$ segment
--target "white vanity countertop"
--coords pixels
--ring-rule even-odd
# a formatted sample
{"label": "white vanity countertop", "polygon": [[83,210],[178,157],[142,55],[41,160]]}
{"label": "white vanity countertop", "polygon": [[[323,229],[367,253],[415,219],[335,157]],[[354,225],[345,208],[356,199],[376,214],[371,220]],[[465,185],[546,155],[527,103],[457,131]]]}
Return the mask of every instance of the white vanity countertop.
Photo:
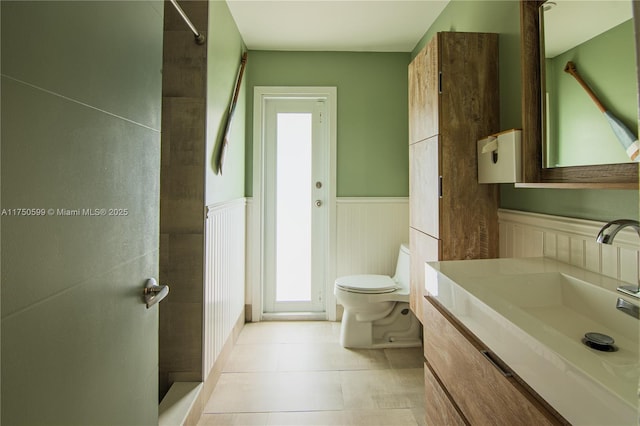
{"label": "white vanity countertop", "polygon": [[[430,296],[434,298],[492,350],[517,374],[573,425],[638,425],[640,364],[639,355],[640,321],[616,309],[618,296],[638,305],[637,300],[616,292],[615,288],[624,283],[595,273],[547,258],[504,258],[457,261],[428,262],[425,267],[425,286]],[[615,338],[616,352],[604,352],[589,348],[581,342],[586,332],[599,332]]]}

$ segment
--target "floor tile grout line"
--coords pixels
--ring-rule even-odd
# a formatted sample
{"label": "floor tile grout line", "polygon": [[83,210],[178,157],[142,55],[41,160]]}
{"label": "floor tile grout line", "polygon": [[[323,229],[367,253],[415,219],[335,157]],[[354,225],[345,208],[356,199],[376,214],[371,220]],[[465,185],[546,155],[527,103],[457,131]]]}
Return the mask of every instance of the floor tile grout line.
{"label": "floor tile grout line", "polygon": [[[405,369],[421,369],[423,363],[415,364],[414,356],[421,359],[421,348],[397,357],[392,357],[390,351],[382,349],[382,363],[377,366],[384,364],[384,368],[372,368],[372,365],[368,365],[363,368],[338,368],[316,369],[302,368],[298,370],[280,370],[279,363],[276,370],[253,371],[240,369],[236,371],[223,371],[222,374],[230,375],[253,374],[276,375],[319,373],[335,373],[339,378],[339,390],[342,409],[305,409],[261,411],[207,412],[203,411],[203,415],[220,416],[238,414],[257,415],[261,414],[266,416],[264,425],[273,425],[270,419],[274,419],[279,415],[287,415],[297,413],[343,413],[347,416],[359,411],[365,413],[373,411],[382,410],[386,412],[390,410],[397,410],[405,413],[405,418],[409,417],[412,421],[403,424],[410,425],[423,424],[416,412],[421,408],[421,404],[408,395],[408,407],[385,408],[377,407],[347,407],[347,401],[345,397],[345,374],[353,373],[366,375],[373,372],[386,372],[394,375]],[[300,348],[307,346],[312,353],[319,343],[325,343],[330,346],[336,342],[301,341],[277,342],[252,341],[248,340],[243,344],[250,345],[274,345],[274,351],[291,349],[294,345]],[[397,368],[397,363],[407,362],[411,364],[405,368]],[[349,420],[345,416],[345,421]]]}

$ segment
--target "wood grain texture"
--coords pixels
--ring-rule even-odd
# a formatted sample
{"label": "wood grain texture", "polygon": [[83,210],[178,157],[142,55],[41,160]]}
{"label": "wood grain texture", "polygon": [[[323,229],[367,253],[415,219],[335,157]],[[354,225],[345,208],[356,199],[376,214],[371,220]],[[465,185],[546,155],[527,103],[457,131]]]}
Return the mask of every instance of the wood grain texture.
{"label": "wood grain texture", "polygon": [[[410,140],[410,226],[415,230],[432,237],[437,241],[437,249],[429,249],[429,259],[425,257],[427,249],[421,248],[413,232],[415,251],[412,247],[412,310],[420,318],[420,298],[424,293],[424,263],[428,260],[441,260],[487,258],[497,257],[499,244],[497,219],[498,185],[478,184],[476,147],[477,141],[499,130],[498,47],[498,34],[444,32],[436,35],[423,49],[410,66],[410,92],[410,128],[414,129]],[[431,91],[426,94],[414,94],[415,89]],[[432,114],[431,119],[422,118],[423,114]]]}
{"label": "wood grain texture", "polygon": [[516,184],[516,187],[560,188],[581,189],[638,189],[638,163],[624,163],[622,164],[610,164],[587,166],[581,166],[549,168],[540,170],[540,181],[524,182],[520,184]]}
{"label": "wood grain texture", "polygon": [[498,185],[478,184],[476,148],[478,140],[499,131],[498,35],[481,33],[440,33],[442,82],[440,121],[441,135],[441,152],[442,198],[440,202],[440,235],[443,259],[468,259],[498,257],[498,226],[497,221]]}
{"label": "wood grain texture", "polygon": [[414,228],[410,228],[410,249],[411,253],[410,270],[410,307],[418,319],[423,323],[423,312],[426,301],[424,297],[426,295],[425,284],[425,262],[438,260],[440,256],[439,249],[440,241]]}
{"label": "wood grain texture", "polygon": [[442,387],[438,380],[433,374],[428,363],[424,362],[425,389],[425,417],[426,425],[450,426],[462,426],[467,424],[462,416],[458,411],[455,404],[449,398],[449,397]]}
{"label": "wood grain texture", "polygon": [[[640,164],[636,163],[550,168],[543,168],[542,133],[542,79],[540,63],[540,25],[538,8],[544,1],[536,0],[520,0],[521,18],[522,117],[522,159],[523,183],[517,187],[592,189],[638,189]],[[636,31],[636,50],[638,47],[638,35]],[[634,9],[638,6],[634,2]]]}
{"label": "wood grain texture", "polygon": [[520,2],[521,14],[521,56],[522,80],[521,84],[522,96],[522,164],[523,182],[540,182],[540,172],[542,168],[542,162],[541,81],[541,69],[539,64],[540,52],[540,40],[538,7],[544,2],[537,0],[524,0]]}
{"label": "wood grain texture", "polygon": [[435,135],[438,133],[438,85],[437,40],[434,38],[422,49],[414,59],[409,66],[408,85],[409,83],[409,143],[415,143]]}
{"label": "wood grain texture", "polygon": [[517,424],[532,425],[543,425],[564,424],[548,411],[513,378],[507,378],[482,355],[479,350],[488,349],[469,332],[451,318],[444,308],[439,307],[436,301],[428,297],[428,302],[425,306],[424,348],[425,358],[469,424],[513,425]]}

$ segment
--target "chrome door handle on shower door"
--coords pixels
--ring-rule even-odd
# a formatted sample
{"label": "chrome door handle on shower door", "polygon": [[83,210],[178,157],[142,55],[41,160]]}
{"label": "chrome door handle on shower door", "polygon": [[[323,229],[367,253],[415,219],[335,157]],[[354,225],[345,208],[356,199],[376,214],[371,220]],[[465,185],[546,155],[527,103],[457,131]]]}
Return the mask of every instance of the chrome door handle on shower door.
{"label": "chrome door handle on shower door", "polygon": [[169,285],[158,285],[156,280],[153,278],[149,278],[146,282],[144,287],[143,294],[147,309],[150,308],[164,299],[167,295],[169,291]]}

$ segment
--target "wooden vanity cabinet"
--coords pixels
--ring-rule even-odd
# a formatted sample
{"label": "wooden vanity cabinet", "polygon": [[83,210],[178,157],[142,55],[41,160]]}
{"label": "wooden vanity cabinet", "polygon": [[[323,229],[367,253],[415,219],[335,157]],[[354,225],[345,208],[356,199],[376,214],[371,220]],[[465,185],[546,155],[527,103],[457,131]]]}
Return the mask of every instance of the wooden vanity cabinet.
{"label": "wooden vanity cabinet", "polygon": [[425,261],[483,258],[498,257],[498,225],[497,220],[498,186],[490,184],[477,184],[477,141],[499,130],[498,45],[498,34],[442,32],[436,34],[409,65],[409,126],[410,188],[411,308],[419,320],[423,323],[424,265]]}
{"label": "wooden vanity cabinet", "polygon": [[424,271],[426,261],[490,258],[498,257],[498,186],[489,184],[477,184],[477,141],[499,131],[498,48],[498,34],[442,32],[435,35],[409,65],[409,136],[411,287],[410,307],[423,324],[424,336],[426,421],[428,425],[544,425],[563,424],[563,420],[523,382],[515,377],[506,377],[499,368],[507,369],[480,341],[433,299],[426,296]]}
{"label": "wooden vanity cabinet", "polygon": [[568,423],[514,376],[508,376],[514,373],[472,334],[431,297],[427,297],[424,310],[425,399],[425,411],[427,424],[440,425],[451,424],[490,425],[559,425]]}
{"label": "wooden vanity cabinet", "polygon": [[430,366],[425,361],[424,365],[425,387],[425,423],[429,426],[462,426],[467,425],[462,414],[458,410],[455,404],[451,401],[440,383],[431,370]]}

